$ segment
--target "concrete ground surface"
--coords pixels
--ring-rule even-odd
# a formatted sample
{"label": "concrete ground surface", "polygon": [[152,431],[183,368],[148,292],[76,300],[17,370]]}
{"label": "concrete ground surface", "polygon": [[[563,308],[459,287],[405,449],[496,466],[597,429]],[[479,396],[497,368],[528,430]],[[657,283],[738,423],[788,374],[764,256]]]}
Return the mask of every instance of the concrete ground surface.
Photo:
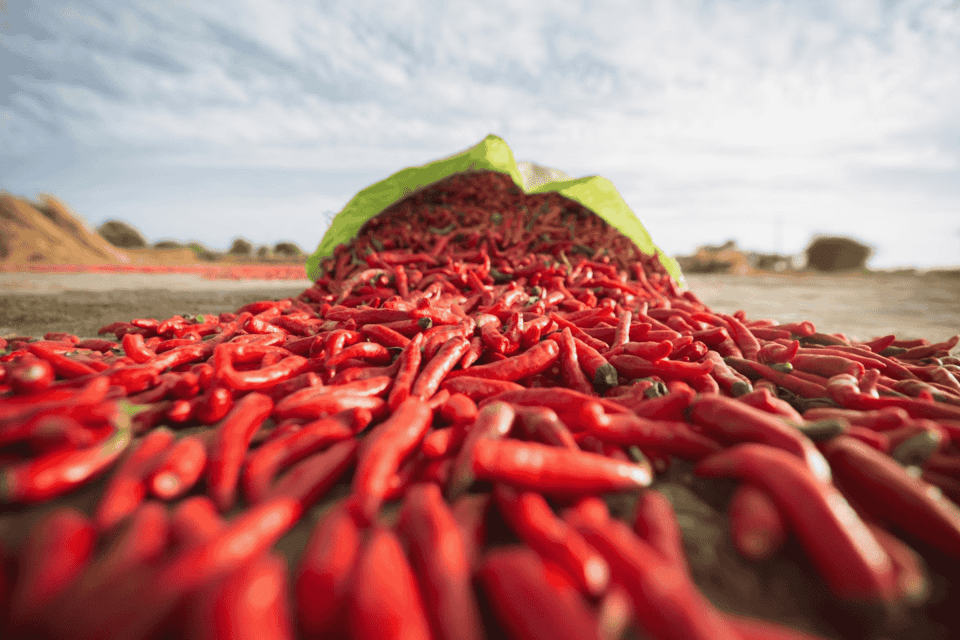
{"label": "concrete ground surface", "polygon": [[[823,332],[841,332],[864,339],[895,332],[901,338],[923,337],[939,342],[960,331],[960,277],[948,274],[859,274],[831,276],[687,276],[688,285],[710,308],[729,313],[744,308],[748,318],[772,318],[783,322],[810,320]],[[96,336],[96,329],[111,322],[141,317],[164,319],[175,314],[220,313],[252,301],[295,296],[311,284],[307,281],[204,281],[194,276],[14,274],[0,274],[0,335],[29,335],[41,338],[46,331],[68,331],[83,338]],[[841,638],[836,621],[849,618],[824,611],[824,585],[795,541],[776,558],[759,564],[742,560],[731,545],[724,513],[733,483],[695,479],[688,464],[676,463],[656,483],[676,508],[696,583],[712,602],[726,611],[776,620],[828,638]],[[926,605],[905,613],[884,639],[960,637],[960,596],[955,577],[959,564],[932,556],[933,592]],[[107,480],[103,478],[72,494],[29,509],[0,508],[0,536],[8,547],[16,547],[39,516],[55,507],[70,505],[91,514]],[[349,488],[342,482],[276,546],[293,569],[319,516]],[[636,496],[612,496],[608,502],[619,512],[630,513]]]}

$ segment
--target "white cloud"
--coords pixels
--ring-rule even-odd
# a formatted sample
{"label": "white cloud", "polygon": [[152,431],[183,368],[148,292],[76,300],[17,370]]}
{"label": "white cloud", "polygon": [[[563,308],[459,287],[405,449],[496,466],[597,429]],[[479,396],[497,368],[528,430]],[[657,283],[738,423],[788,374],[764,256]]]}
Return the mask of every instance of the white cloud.
{"label": "white cloud", "polygon": [[[518,3],[499,0],[451,5],[436,0],[309,2],[246,0],[242,3],[141,0],[120,8],[107,0],[79,0],[33,10],[15,18],[40,29],[6,36],[0,47],[18,55],[21,64],[10,76],[11,97],[0,109],[0,146],[25,152],[50,144],[147,149],[171,164],[377,170],[384,174],[468,147],[490,132],[502,134],[520,158],[558,167],[574,175],[610,175],[643,219],[700,218],[709,229],[718,215],[732,234],[751,237],[752,227],[735,222],[774,215],[822,217],[824,223],[855,228],[877,210],[895,218],[916,202],[932,215],[958,210],[960,149],[960,14],[929,0],[735,3],[715,0],[639,3],[608,0],[561,0]],[[910,176],[924,174],[936,193]]]}

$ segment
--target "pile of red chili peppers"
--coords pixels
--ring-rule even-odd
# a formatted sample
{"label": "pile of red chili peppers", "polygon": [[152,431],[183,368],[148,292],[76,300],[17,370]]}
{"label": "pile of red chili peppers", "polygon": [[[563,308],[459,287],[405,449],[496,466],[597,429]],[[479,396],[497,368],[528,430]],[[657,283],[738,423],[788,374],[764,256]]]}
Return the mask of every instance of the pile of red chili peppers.
{"label": "pile of red chili peppers", "polygon": [[[62,506],[45,514],[18,549],[0,549],[0,636],[93,639],[177,637],[210,638],[608,639],[634,628],[655,639],[805,639],[814,637],[777,624],[726,614],[703,597],[691,578],[674,509],[651,484],[669,465],[692,460],[697,476],[738,479],[728,510],[732,542],[746,559],[771,559],[792,539],[799,544],[836,604],[854,608],[881,629],[890,612],[922,603],[929,591],[923,561],[960,562],[960,360],[950,355],[959,337],[938,344],[886,336],[866,342],[820,332],[809,322],[785,324],[713,312],[688,291],[679,291],[662,266],[597,216],[559,195],[525,195],[504,175],[488,172],[455,176],[413,195],[369,221],[350,245],[340,245],[313,286],[294,299],[254,302],[228,314],[117,322],[101,329],[117,341],[56,334],[0,342],[0,502],[15,508],[49,501],[104,475],[107,484],[92,515]],[[289,570],[272,546],[311,508],[346,482],[350,490],[322,514],[297,566]],[[601,495],[639,494],[631,521],[612,516]],[[494,515],[509,527],[509,541],[487,539]]]}

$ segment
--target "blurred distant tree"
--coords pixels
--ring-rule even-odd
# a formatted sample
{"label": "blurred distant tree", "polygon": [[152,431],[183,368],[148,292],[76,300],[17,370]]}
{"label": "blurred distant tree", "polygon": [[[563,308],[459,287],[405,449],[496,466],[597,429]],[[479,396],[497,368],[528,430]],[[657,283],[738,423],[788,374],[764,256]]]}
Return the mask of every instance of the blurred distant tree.
{"label": "blurred distant tree", "polygon": [[260,245],[257,249],[256,253],[257,257],[263,259],[267,258],[270,254],[270,248],[265,245]]}
{"label": "blurred distant tree", "polygon": [[236,238],[233,242],[228,252],[233,255],[244,256],[248,256],[252,254],[253,250],[253,244],[242,238]]}
{"label": "blurred distant tree", "polygon": [[116,220],[110,220],[97,227],[97,233],[111,244],[119,248],[128,249],[138,249],[147,247],[148,243],[142,234],[134,227],[122,221]]}
{"label": "blurred distant tree", "polygon": [[303,251],[295,243],[289,242],[279,242],[274,247],[274,253],[280,255],[288,257],[295,257],[303,255]]}

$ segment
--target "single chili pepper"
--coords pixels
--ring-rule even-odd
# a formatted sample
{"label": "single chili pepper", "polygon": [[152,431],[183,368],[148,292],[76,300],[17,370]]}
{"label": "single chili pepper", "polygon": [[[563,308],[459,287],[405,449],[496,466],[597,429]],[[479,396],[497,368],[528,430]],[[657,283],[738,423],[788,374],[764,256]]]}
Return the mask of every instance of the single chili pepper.
{"label": "single chili pepper", "polygon": [[122,346],[126,355],[139,364],[148,362],[157,356],[157,353],[145,345],[143,334],[128,333],[122,337]]}
{"label": "single chili pepper", "polygon": [[151,494],[162,500],[170,500],[180,497],[192,489],[199,479],[205,469],[207,458],[206,446],[201,439],[195,436],[186,436],[181,438],[171,447],[165,460],[152,472],[147,483]]}
{"label": "single chili pepper", "polygon": [[421,449],[424,456],[429,460],[442,459],[448,456],[454,450],[455,438],[455,430],[452,426],[439,429],[436,429],[428,433],[424,439]]}
{"label": "single chili pepper", "polygon": [[628,413],[629,409],[609,399],[588,396],[579,392],[558,387],[534,388],[503,392],[496,396],[481,401],[480,408],[494,401],[507,402],[516,406],[542,406],[552,408],[564,422],[573,430],[591,429],[606,421],[605,409],[617,413]]}
{"label": "single chili pepper", "polygon": [[628,378],[640,378],[650,376],[659,376],[666,379],[690,380],[707,375],[712,371],[713,363],[709,361],[698,363],[690,363],[667,360],[660,360],[652,362],[635,356],[627,355],[617,355],[609,358],[609,362],[617,369],[619,375]]}
{"label": "single chili pepper", "polygon": [[39,358],[32,358],[28,360],[22,360],[8,369],[7,380],[15,394],[24,395],[34,394],[48,388],[55,378],[54,368],[46,360]]}
{"label": "single chili pepper", "polygon": [[446,380],[464,375],[474,377],[508,381],[512,382],[518,380],[531,377],[545,371],[555,364],[559,357],[559,347],[556,342],[548,340],[538,344],[524,352],[501,361],[483,365],[475,365],[466,370],[451,371],[447,376]]}
{"label": "single chili pepper", "polygon": [[940,351],[950,351],[960,343],[960,335],[955,335],[946,341],[939,343],[914,346],[897,355],[898,360],[919,360],[930,356]]}
{"label": "single chili pepper", "polygon": [[722,449],[719,443],[711,437],[697,432],[684,422],[643,419],[631,414],[608,415],[606,420],[591,428],[588,432],[602,441],[625,445],[636,445],[642,448],[651,447],[668,454],[691,460],[699,460]]}
{"label": "single chili pepper", "polygon": [[388,377],[383,376],[354,381],[341,385],[304,388],[289,395],[279,401],[274,408],[273,415],[275,419],[299,418],[308,419],[315,419],[354,407],[370,409],[375,412],[380,410],[385,404],[378,396],[387,390],[393,381]]}
{"label": "single chili pepper", "polygon": [[28,350],[37,357],[47,361],[59,377],[71,379],[96,373],[96,370],[65,355],[62,351],[72,349],[72,347],[65,347],[49,343],[35,342],[27,345]]}
{"label": "single chili pepper", "polygon": [[479,480],[487,480],[509,484],[518,488],[550,494],[573,495],[627,490],[649,485],[652,479],[648,471],[634,464],[609,459],[604,456],[580,451],[573,451],[540,444],[509,439],[502,440],[480,439],[475,443],[473,451],[473,474]]}
{"label": "single chili pepper", "polygon": [[414,395],[399,405],[389,418],[373,429],[364,441],[358,456],[357,469],[353,480],[352,491],[367,522],[372,522],[381,505],[390,476],[395,473],[404,459],[419,445],[431,423],[433,413],[425,403]]}
{"label": "single chili pepper", "polygon": [[889,440],[885,434],[861,427],[857,426],[851,426],[847,431],[845,435],[854,438],[883,453],[889,455],[891,450]]}
{"label": "single chili pepper", "polygon": [[[466,353],[470,346],[470,342],[460,336],[449,339],[432,359],[427,362],[413,384],[410,394],[425,401],[434,395],[442,382],[450,373],[453,368]],[[470,370],[475,371],[476,367]]]}
{"label": "single chili pepper", "polygon": [[782,420],[768,413],[735,400],[719,396],[700,396],[694,399],[687,411],[692,422],[706,429],[708,434],[727,442],[755,442],[779,448],[792,454],[804,462],[815,477],[828,484],[830,480],[830,468],[823,456],[810,441],[795,429],[790,427]]}
{"label": "single chili pepper", "polygon": [[329,492],[332,486],[338,482],[355,461],[358,443],[355,439],[340,442],[321,452],[311,455],[295,465],[272,486],[263,501],[270,501],[280,498],[293,498],[304,512]]}
{"label": "single chili pepper", "polygon": [[609,518],[600,519],[583,517],[578,509],[567,513],[567,520],[584,536],[586,540],[606,558],[611,568],[613,580],[630,594],[637,620],[645,631],[662,640],[727,639],[738,638],[720,613],[697,591],[680,566],[670,561],[637,537],[624,522]]}
{"label": "single chili pepper", "polygon": [[578,450],[579,446],[569,429],[560,419],[556,412],[548,407],[538,406],[522,406],[517,408],[517,415],[523,428],[527,435],[543,443],[572,450]]}
{"label": "single chili pepper", "polygon": [[657,552],[666,560],[687,574],[689,569],[683,545],[682,535],[676,514],[671,504],[661,492],[648,488],[640,494],[634,522],[634,531],[636,535]]}
{"label": "single chili pepper", "polygon": [[467,375],[453,378],[448,376],[441,385],[441,388],[446,389],[455,395],[462,394],[474,401],[479,401],[507,391],[522,390],[523,386],[510,381],[476,377]]}
{"label": "single chili pepper", "polygon": [[72,450],[57,450],[30,460],[9,465],[0,469],[0,504],[31,504],[45,501],[73,490],[106,471],[127,447],[131,439],[130,418],[114,405],[109,407],[112,430],[104,438],[88,448]]}
{"label": "single chili pepper", "polygon": [[537,553],[527,548],[515,546],[496,549],[487,554],[478,572],[478,578],[498,620],[510,637],[522,640],[568,640],[597,637],[599,632],[592,614],[583,598],[572,585],[563,585],[563,571],[552,564],[544,563]]}
{"label": "single chili pepper", "polygon": [[40,621],[38,617],[42,610],[79,576],[93,555],[96,539],[96,531],[86,516],[75,508],[62,507],[49,512],[32,528],[18,554],[18,574],[10,594],[8,617],[4,622],[11,637],[26,637]]}
{"label": "single chili pepper", "polygon": [[728,515],[731,538],[736,549],[744,558],[757,561],[766,560],[777,554],[782,548],[786,540],[786,529],[776,505],[761,488],[749,483],[741,483],[734,492],[729,507]]}
{"label": "single chili pepper", "polygon": [[774,414],[793,422],[799,424],[803,422],[803,416],[787,402],[779,398],[773,394],[767,389],[757,389],[749,393],[739,396],[738,401],[742,403],[770,414]]}
{"label": "single chili pepper", "polygon": [[148,478],[164,459],[173,444],[175,437],[172,431],[166,428],[159,428],[151,431],[137,444],[133,447],[112,475],[95,510],[93,519],[98,530],[104,532],[111,529],[136,510],[146,496]]}
{"label": "single chili pepper", "polygon": [[593,393],[594,388],[592,383],[588,380],[579,363],[574,339],[569,329],[565,328],[561,333],[560,348],[561,352],[560,357],[562,377],[567,387],[588,395]]}
{"label": "single chili pepper", "polygon": [[383,527],[376,527],[361,551],[357,562],[352,597],[347,604],[349,635],[357,640],[370,640],[387,636],[408,638],[412,640],[429,640],[431,633],[427,616],[414,574],[394,533]]}
{"label": "single chili pepper", "polygon": [[373,324],[369,324],[361,326],[361,332],[366,336],[387,347],[396,347],[403,348],[409,343],[410,339],[402,334],[390,328],[383,325]]}
{"label": "single chili pepper", "polygon": [[897,594],[900,599],[912,604],[919,604],[927,600],[931,590],[931,586],[923,567],[923,563],[918,553],[882,527],[867,521],[866,524],[878,542],[890,558],[896,574]]}
{"label": "single chili pepper", "polygon": [[300,461],[306,457],[331,445],[351,438],[368,424],[373,417],[367,409],[350,409],[332,416],[311,422],[284,437],[271,440],[249,455],[243,466],[241,481],[245,496],[250,503],[260,502],[267,493],[276,473],[282,468]]}
{"label": "single chili pepper", "polygon": [[417,334],[403,350],[398,358],[399,370],[394,379],[387,403],[391,410],[395,410],[404,401],[409,397],[414,383],[418,376],[422,359],[421,348],[425,339],[422,334]]}
{"label": "single chili pepper", "polygon": [[[890,602],[894,595],[894,577],[891,562],[863,522],[833,485],[816,478],[807,466],[785,451],[761,444],[740,444],[699,462],[695,470],[698,475],[706,477],[734,477],[756,484],[776,503],[777,509],[807,552],[831,591],[839,600],[851,600],[864,604]],[[830,441],[846,440],[845,435]]]}
{"label": "single chili pepper", "polygon": [[762,364],[738,358],[728,358],[723,359],[728,366],[751,379],[764,378],[804,398],[827,397],[827,391],[825,387],[776,370]]}
{"label": "single chili pepper", "polygon": [[313,530],[296,571],[294,587],[299,628],[308,638],[345,632],[346,616],[346,604],[349,596],[355,569],[364,541],[364,534],[351,509],[350,498],[338,503],[319,520]]}
{"label": "single chili pepper", "polygon": [[230,411],[233,407],[234,403],[233,395],[230,390],[225,387],[219,386],[212,386],[206,393],[199,397],[194,417],[198,421],[202,424],[209,425],[214,425],[224,418]]}
{"label": "single chili pepper", "polygon": [[[473,400],[468,396],[464,394],[453,391],[450,397],[439,409],[441,417],[447,422],[457,427],[461,427],[474,421],[478,414],[478,408]],[[460,378],[460,380],[465,380],[468,378]]]}
{"label": "single chili pepper", "polygon": [[845,491],[868,514],[890,523],[954,558],[960,558],[960,511],[946,499],[931,492],[927,483],[908,474],[906,470],[887,456],[848,436],[840,436],[820,445]]}
{"label": "single chili pepper", "polygon": [[425,609],[433,631],[433,637],[439,640],[459,638],[480,640],[484,635],[479,610],[471,583],[472,573],[465,541],[451,510],[445,501],[438,486],[434,484],[417,484],[408,489],[397,521],[397,530],[408,541],[411,564],[424,600]]}
{"label": "single chili pepper", "polygon": [[591,345],[577,338],[574,333],[574,343],[576,347],[578,362],[582,367],[590,380],[592,380],[594,388],[598,393],[603,393],[608,389],[618,385],[618,373],[615,367]]}
{"label": "single chili pepper", "polygon": [[497,484],[494,491],[495,502],[510,526],[520,539],[546,559],[557,563],[566,570],[586,597],[597,598],[605,594],[610,582],[610,570],[606,560],[583,540],[582,536],[555,515],[544,498],[537,493],[515,490],[507,486]]}
{"label": "single chili pepper", "polygon": [[293,621],[288,602],[287,571],[286,560],[273,552],[244,566],[220,580],[200,590],[185,602],[182,624],[186,638],[196,639],[231,638],[241,639],[288,640],[294,637]]}
{"label": "single chili pepper", "polygon": [[308,364],[308,360],[300,356],[292,355],[273,365],[262,368],[258,370],[239,372],[234,369],[232,364],[229,360],[229,352],[221,350],[227,345],[220,345],[215,352],[215,361],[216,377],[228,388],[244,391],[267,389],[280,382],[286,381],[303,373],[305,368]]}
{"label": "single chili pepper", "polygon": [[512,406],[503,402],[493,402],[480,409],[476,419],[471,425],[466,434],[452,468],[450,480],[446,488],[446,494],[449,501],[453,502],[469,489],[475,479],[472,468],[473,464],[474,450],[477,442],[484,439],[501,439],[506,437],[513,425],[516,413]]}
{"label": "single chili pepper", "polygon": [[255,392],[251,392],[238,401],[218,426],[212,443],[208,452],[206,482],[209,495],[221,511],[229,509],[234,503],[243,458],[254,434],[275,407],[268,396]]}

